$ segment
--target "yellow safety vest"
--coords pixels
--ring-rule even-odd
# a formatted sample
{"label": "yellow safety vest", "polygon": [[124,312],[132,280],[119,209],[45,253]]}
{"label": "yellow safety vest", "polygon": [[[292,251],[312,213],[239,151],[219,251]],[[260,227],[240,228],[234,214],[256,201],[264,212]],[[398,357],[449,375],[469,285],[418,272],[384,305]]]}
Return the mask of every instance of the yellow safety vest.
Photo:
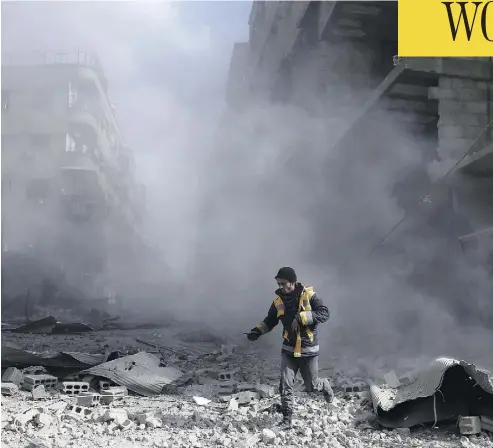
{"label": "yellow safety vest", "polygon": [[[298,311],[300,314],[302,322],[302,326],[304,321],[306,322],[306,311],[311,311],[310,301],[314,293],[313,287],[305,287],[302,292],[299,300]],[[294,352],[294,357],[301,357],[301,330],[299,325],[297,331],[297,335]],[[277,317],[283,316],[285,312],[285,308],[282,300],[279,296],[274,300],[274,304],[277,309]],[[305,332],[310,341],[313,341],[313,334],[311,330],[305,325]],[[284,339],[289,340],[289,335],[287,330],[285,330],[283,335]]]}

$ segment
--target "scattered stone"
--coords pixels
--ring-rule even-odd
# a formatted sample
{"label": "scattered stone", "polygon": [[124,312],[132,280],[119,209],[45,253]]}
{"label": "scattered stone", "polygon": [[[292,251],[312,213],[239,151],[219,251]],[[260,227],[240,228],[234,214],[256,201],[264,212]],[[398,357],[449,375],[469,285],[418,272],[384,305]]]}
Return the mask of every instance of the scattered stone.
{"label": "scattered stone", "polygon": [[18,386],[22,385],[23,379],[23,373],[18,369],[14,367],[8,367],[3,374],[1,379],[2,383],[13,383]]}
{"label": "scattered stone", "polygon": [[41,385],[34,387],[31,393],[33,400],[41,400],[47,398],[46,390],[44,385]]}
{"label": "scattered stone", "polygon": [[273,444],[276,439],[276,435],[272,430],[265,428],[262,432],[262,439],[263,443],[268,444]]}
{"label": "scattered stone", "polygon": [[112,421],[118,425],[120,425],[128,419],[128,414],[126,410],[119,408],[118,409],[114,408],[106,411],[103,417],[103,421],[108,422],[108,421]]}
{"label": "scattered stone", "polygon": [[395,431],[396,432],[401,435],[410,435],[411,431],[410,428],[396,428]]}
{"label": "scattered stone", "polygon": [[17,385],[13,383],[1,383],[1,391],[2,395],[6,395],[8,396],[13,395],[17,393],[19,389]]}
{"label": "scattered stone", "polygon": [[209,405],[207,404],[211,403],[211,400],[201,397],[197,396],[193,396],[193,399],[197,405],[204,406]]}

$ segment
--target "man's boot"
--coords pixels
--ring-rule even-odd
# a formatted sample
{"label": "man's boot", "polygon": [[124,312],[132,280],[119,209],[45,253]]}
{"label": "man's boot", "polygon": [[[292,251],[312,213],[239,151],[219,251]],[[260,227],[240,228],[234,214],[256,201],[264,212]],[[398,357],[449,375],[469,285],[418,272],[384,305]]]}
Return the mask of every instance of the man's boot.
{"label": "man's boot", "polygon": [[283,413],[283,420],[280,422],[278,426],[280,430],[288,430],[292,428],[292,414],[290,413]]}
{"label": "man's boot", "polygon": [[327,379],[324,383],[323,392],[322,390],[325,400],[329,403],[331,403],[334,399],[334,393]]}

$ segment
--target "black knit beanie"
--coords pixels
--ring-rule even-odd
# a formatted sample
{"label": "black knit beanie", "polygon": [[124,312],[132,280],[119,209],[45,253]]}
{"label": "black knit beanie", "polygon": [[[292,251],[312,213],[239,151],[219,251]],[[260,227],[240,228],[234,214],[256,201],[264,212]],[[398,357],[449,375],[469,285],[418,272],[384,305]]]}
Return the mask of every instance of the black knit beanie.
{"label": "black knit beanie", "polygon": [[282,279],[286,280],[291,283],[296,283],[297,281],[297,277],[295,272],[293,268],[289,267],[284,267],[280,268],[275,278],[276,280],[278,279]]}

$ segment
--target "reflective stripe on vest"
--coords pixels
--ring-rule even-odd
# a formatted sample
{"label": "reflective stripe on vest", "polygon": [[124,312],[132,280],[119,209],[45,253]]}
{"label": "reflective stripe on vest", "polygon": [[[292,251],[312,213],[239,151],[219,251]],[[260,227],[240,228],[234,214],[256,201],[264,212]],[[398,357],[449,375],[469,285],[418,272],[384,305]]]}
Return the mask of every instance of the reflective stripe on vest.
{"label": "reflective stripe on vest", "polygon": [[[299,301],[298,312],[307,311],[311,311],[311,307],[310,302],[311,299],[314,294],[313,287],[305,287],[301,293]],[[298,325],[296,342],[294,350],[294,357],[301,357],[301,331]],[[313,342],[314,337],[312,331],[307,327],[305,327],[305,332],[308,338]]]}
{"label": "reflective stripe on vest", "polygon": [[277,310],[277,316],[278,318],[285,315],[285,307],[281,297],[277,296],[273,303]]}

